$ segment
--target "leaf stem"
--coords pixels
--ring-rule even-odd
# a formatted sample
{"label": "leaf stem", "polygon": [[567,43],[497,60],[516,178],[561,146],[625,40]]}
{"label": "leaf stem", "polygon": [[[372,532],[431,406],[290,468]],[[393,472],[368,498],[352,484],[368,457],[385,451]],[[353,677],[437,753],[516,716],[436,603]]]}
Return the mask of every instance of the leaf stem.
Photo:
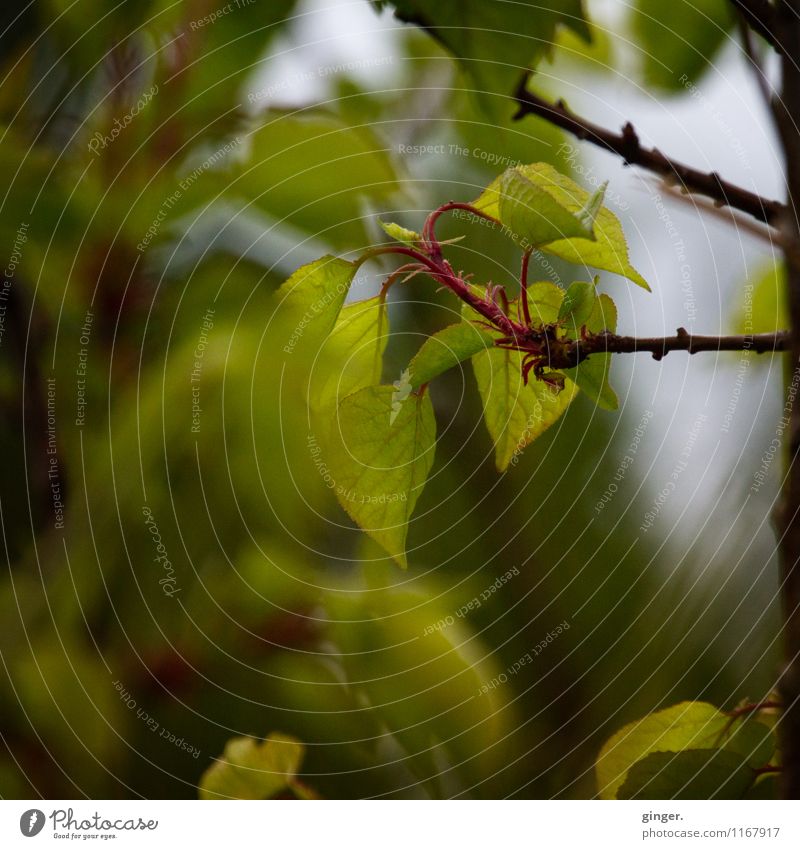
{"label": "leaf stem", "polygon": [[521,266],[520,283],[522,311],[524,322],[527,327],[531,327],[531,320],[530,311],[527,294],[527,282],[529,262],[532,250],[528,250],[523,253]]}

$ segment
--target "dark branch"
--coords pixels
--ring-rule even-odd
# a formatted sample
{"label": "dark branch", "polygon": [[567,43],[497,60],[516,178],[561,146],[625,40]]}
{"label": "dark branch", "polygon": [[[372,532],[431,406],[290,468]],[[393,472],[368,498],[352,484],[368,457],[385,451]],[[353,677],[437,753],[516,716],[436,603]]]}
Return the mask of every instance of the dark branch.
{"label": "dark branch", "polygon": [[767,0],[731,0],[732,4],[736,7],[751,29],[765,39],[777,51],[782,52],[782,48],[776,36],[776,28],[775,7]]}
{"label": "dark branch", "polygon": [[670,159],[657,149],[643,147],[631,122],[627,122],[620,133],[615,133],[576,115],[570,111],[562,101],[553,104],[527,90],[527,75],[522,81],[515,95],[519,108],[515,116],[515,121],[529,114],[540,117],[583,140],[587,141],[620,156],[625,163],[640,166],[679,184],[688,192],[697,193],[710,197],[720,206],[728,206],[747,213],[768,224],[774,225],[785,210],[784,205],[778,201],[767,199],[724,180],[715,172],[706,173]]}
{"label": "dark branch", "polygon": [[649,352],[658,361],[671,351],[686,351],[691,354],[712,351],[750,351],[758,354],[789,350],[790,336],[789,331],[748,335],[710,336],[691,335],[683,328],[679,328],[673,337],[641,337],[621,336],[607,332],[591,335],[581,340],[561,340],[551,345],[547,365],[552,368],[561,369],[574,367],[590,355],[600,353],[628,353]]}

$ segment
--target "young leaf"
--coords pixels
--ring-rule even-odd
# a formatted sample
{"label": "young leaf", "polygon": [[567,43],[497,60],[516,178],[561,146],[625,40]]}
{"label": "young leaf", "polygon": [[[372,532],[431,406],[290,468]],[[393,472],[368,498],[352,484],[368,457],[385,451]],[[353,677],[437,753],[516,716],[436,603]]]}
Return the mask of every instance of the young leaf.
{"label": "young leaf", "polygon": [[598,214],[602,207],[606,191],[609,181],[605,181],[587,200],[583,208],[577,214],[578,218],[583,221],[588,230],[592,230]]}
{"label": "young leaf", "polygon": [[580,237],[594,240],[591,223],[587,224],[583,218],[563,205],[548,189],[546,183],[529,179],[522,169],[510,168],[501,176],[498,201],[498,220],[519,238],[526,247],[540,247],[550,242],[570,237]]}
{"label": "young leaf", "polygon": [[205,771],[200,781],[199,794],[201,799],[267,799],[272,798],[293,785],[303,756],[303,746],[299,741],[287,735],[271,734],[262,742],[250,737],[240,737],[229,740],[221,757]]}
{"label": "young leaf", "polygon": [[677,752],[654,752],[632,766],[617,794],[617,799],[641,799],[654,800],[677,799],[740,799],[744,797],[756,780],[757,775],[742,756],[730,750],[714,749],[699,749]]}
{"label": "young leaf", "polygon": [[276,325],[275,334],[280,336],[280,342],[284,353],[291,354],[300,346],[304,351],[316,351],[334,327],[357,269],[357,264],[327,255],[296,270],[281,286],[276,295]]}
{"label": "young leaf", "polygon": [[447,327],[432,336],[428,337],[410,363],[408,371],[411,387],[417,388],[477,353],[493,346],[493,336],[488,332],[467,320]]}
{"label": "young leaf", "polygon": [[336,484],[336,495],[348,514],[402,566],[406,566],[405,543],[409,520],[433,462],[436,430],[433,409],[428,395],[409,394],[402,400],[393,386],[371,386],[345,398],[338,407],[338,413],[331,427],[327,461]]}
{"label": "young leaf", "polygon": [[552,324],[557,322],[565,295],[564,291],[553,283],[545,281],[528,284],[528,296],[529,312],[534,325]]}
{"label": "young leaf", "polygon": [[699,702],[683,702],[645,717],[620,729],[602,747],[595,766],[599,795],[607,799],[618,798],[618,792],[635,764],[655,752],[679,752],[690,749],[726,749],[754,767],[763,765],[774,750],[774,739],[766,743],[768,726],[758,729],[745,731],[746,725],[731,722],[731,718],[710,704]]}
{"label": "young leaf", "polygon": [[[621,275],[649,291],[648,283],[629,262],[627,246],[621,224],[615,215],[603,206],[596,211],[593,229],[594,241],[578,237],[572,237],[550,242],[542,246],[542,250],[575,264],[593,267]],[[580,215],[593,206],[589,193],[574,182],[547,163],[538,163],[515,168],[530,181],[547,191],[562,206],[574,214]],[[473,204],[477,208],[485,214],[501,221],[500,206],[503,175],[493,181]]]}
{"label": "young leaf", "polygon": [[380,382],[383,356],[388,339],[388,322],[385,301],[379,296],[347,305],[341,311],[335,326],[321,347],[315,362],[311,378],[310,405],[315,412],[325,411],[336,406],[339,400],[363,388]]}
{"label": "young leaf", "polygon": [[[616,410],[619,404],[617,397],[609,382],[609,376],[612,353],[596,353],[584,360],[575,368],[566,370],[566,373],[578,386],[583,391],[603,409]],[[606,293],[595,297],[591,314],[585,322],[587,330],[592,333],[599,333],[606,329],[615,333],[617,324],[617,312],[613,301]]]}
{"label": "young leaf", "polygon": [[399,242],[409,245],[413,245],[420,241],[420,235],[416,232],[391,222],[386,222],[379,220],[380,225],[387,235]]}
{"label": "young leaf", "polygon": [[559,321],[566,322],[569,335],[576,339],[581,328],[589,319],[594,309],[597,296],[595,286],[586,282],[573,282],[566,291],[558,315]]}
{"label": "young leaf", "polygon": [[475,355],[472,359],[475,374],[484,409],[484,417],[488,431],[495,444],[496,465],[499,471],[505,471],[514,458],[558,419],[574,398],[577,390],[573,382],[567,379],[563,390],[557,395],[542,381],[532,379],[525,386],[521,374],[522,355],[518,352],[495,348]]}

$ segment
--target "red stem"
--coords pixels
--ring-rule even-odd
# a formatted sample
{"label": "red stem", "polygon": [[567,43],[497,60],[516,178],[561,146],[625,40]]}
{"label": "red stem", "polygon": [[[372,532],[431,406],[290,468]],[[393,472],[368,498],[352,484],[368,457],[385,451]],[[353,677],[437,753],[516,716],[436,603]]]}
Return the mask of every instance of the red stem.
{"label": "red stem", "polygon": [[520,279],[522,309],[524,321],[527,327],[531,327],[531,319],[527,294],[527,284],[528,268],[531,252],[530,249],[523,254],[522,261]]}

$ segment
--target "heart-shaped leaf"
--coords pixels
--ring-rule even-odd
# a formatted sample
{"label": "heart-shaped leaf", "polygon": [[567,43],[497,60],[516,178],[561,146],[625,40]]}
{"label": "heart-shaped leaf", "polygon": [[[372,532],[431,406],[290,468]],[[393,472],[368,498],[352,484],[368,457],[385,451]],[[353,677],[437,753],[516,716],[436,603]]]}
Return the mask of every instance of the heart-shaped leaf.
{"label": "heart-shaped leaf", "polygon": [[348,514],[402,566],[406,565],[405,544],[410,516],[423,489],[434,458],[436,427],[432,405],[428,395],[399,390],[392,386],[370,386],[347,397],[340,403],[329,434],[327,460],[336,485],[337,498]]}

